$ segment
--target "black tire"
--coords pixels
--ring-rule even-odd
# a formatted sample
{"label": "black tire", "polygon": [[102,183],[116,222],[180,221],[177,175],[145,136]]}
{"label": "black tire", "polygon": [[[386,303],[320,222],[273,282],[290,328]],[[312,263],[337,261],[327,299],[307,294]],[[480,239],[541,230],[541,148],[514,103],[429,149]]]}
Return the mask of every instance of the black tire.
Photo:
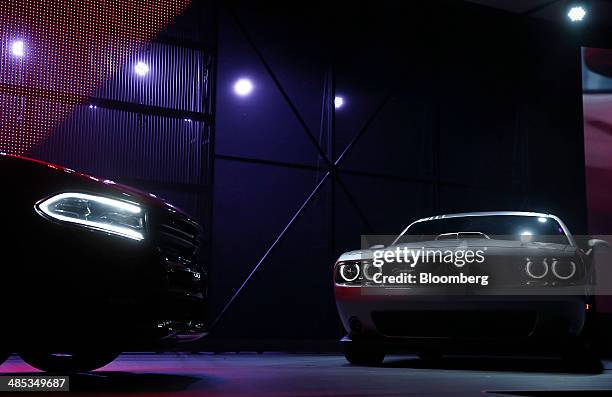
{"label": "black tire", "polygon": [[38,352],[20,353],[20,356],[26,363],[35,368],[47,372],[86,372],[101,368],[110,363],[120,354],[118,353],[84,352],[65,354],[42,353]]}
{"label": "black tire", "polygon": [[380,365],[384,361],[385,355],[384,351],[375,347],[369,347],[357,345],[356,346],[354,342],[349,345],[344,346],[344,355],[346,359],[350,364],[364,366],[373,366]]}
{"label": "black tire", "polygon": [[571,371],[585,373],[595,373],[593,374],[601,373],[604,369],[603,365],[600,358],[592,355],[583,355],[581,356],[575,356],[570,358],[566,357],[565,358],[567,365]]}
{"label": "black tire", "polygon": [[588,343],[570,343],[564,352],[562,357],[570,370],[578,372],[599,373],[604,370],[600,354],[597,353],[595,348]]}

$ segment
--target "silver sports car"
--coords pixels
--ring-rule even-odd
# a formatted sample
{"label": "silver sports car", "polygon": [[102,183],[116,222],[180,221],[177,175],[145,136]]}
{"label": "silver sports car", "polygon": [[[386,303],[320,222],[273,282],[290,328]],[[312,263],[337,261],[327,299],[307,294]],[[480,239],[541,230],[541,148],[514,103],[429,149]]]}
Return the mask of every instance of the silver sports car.
{"label": "silver sports car", "polygon": [[409,225],[389,246],[375,246],[342,254],[334,265],[334,282],[337,307],[347,335],[341,342],[348,361],[355,364],[376,364],[382,362],[387,352],[405,349],[419,353],[423,358],[432,358],[457,350],[476,351],[493,345],[514,351],[518,348],[533,349],[553,349],[566,352],[583,352],[588,340],[590,317],[594,307],[590,288],[594,283],[588,256],[578,245],[566,226],[557,216],[528,212],[480,212],[436,216],[418,220]]}

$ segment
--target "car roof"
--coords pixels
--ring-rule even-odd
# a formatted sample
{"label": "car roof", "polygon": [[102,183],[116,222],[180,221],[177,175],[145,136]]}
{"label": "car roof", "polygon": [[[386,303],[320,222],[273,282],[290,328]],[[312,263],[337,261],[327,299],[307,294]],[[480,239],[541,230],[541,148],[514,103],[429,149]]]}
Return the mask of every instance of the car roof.
{"label": "car roof", "polygon": [[571,245],[576,245],[572,235],[567,227],[560,218],[552,214],[548,214],[536,212],[514,211],[489,211],[487,212],[472,212],[448,214],[440,215],[419,219],[409,224],[400,234],[395,240],[393,244],[413,225],[417,223],[431,220],[442,219],[476,216],[523,216],[542,217],[554,219],[561,227],[568,238]]}
{"label": "car roof", "polygon": [[445,214],[424,218],[419,219],[413,222],[414,223],[425,221],[440,219],[453,218],[475,216],[527,216],[542,217],[558,219],[557,217],[551,214],[540,213],[536,212],[514,211],[490,211],[486,212],[471,212],[461,213]]}

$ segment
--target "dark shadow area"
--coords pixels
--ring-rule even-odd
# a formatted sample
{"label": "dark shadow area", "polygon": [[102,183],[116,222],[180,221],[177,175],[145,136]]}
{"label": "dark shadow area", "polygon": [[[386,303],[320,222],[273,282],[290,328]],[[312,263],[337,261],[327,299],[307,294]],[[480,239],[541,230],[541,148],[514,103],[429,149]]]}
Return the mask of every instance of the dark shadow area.
{"label": "dark shadow area", "polygon": [[602,373],[604,369],[602,364],[585,367],[581,367],[557,358],[501,357],[470,357],[448,356],[435,360],[424,360],[416,358],[410,359],[388,359],[380,366],[390,368],[396,368],[448,370],[479,371],[490,371],[536,373],[564,373],[592,375],[596,375]]}
{"label": "dark shadow area", "polygon": [[[198,377],[184,375],[143,373],[142,374],[134,373],[110,371],[100,371],[88,373],[70,374],[70,392],[119,392],[144,393],[177,392],[184,391],[197,382],[199,391],[201,391],[223,383],[219,378],[206,376]],[[4,373],[3,376],[41,376],[39,372],[25,373],[20,372],[18,373]],[[53,374],[56,375],[65,375],[63,374]]]}
{"label": "dark shadow area", "polygon": [[559,396],[568,397],[597,396],[610,395],[611,391],[609,390],[581,390],[561,391],[543,390],[538,391],[490,391],[487,393],[496,394],[519,396]]}

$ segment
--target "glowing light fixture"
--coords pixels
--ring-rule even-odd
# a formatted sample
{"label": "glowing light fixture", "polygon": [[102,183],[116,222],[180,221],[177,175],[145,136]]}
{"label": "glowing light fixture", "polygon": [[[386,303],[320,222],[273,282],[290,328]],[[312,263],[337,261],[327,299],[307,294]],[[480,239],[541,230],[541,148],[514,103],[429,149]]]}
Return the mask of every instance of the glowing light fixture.
{"label": "glowing light fixture", "polygon": [[344,98],[340,96],[336,96],[334,99],[334,107],[337,109],[341,108],[344,104]]}
{"label": "glowing light fixture", "polygon": [[11,44],[11,53],[15,56],[20,58],[24,56],[25,54],[25,45],[23,41],[19,40],[15,41]]}
{"label": "glowing light fixture", "polygon": [[141,61],[140,61],[134,66],[134,70],[136,74],[142,77],[146,76],[149,72],[150,71],[149,66],[145,63]]}
{"label": "glowing light fixture", "polygon": [[575,6],[570,8],[567,15],[571,22],[578,22],[582,21],[585,17],[587,13],[587,12],[584,7],[580,6]]}
{"label": "glowing light fixture", "polygon": [[547,218],[545,217],[538,217],[538,221],[541,223],[545,223],[547,222]]}
{"label": "glowing light fixture", "polygon": [[137,240],[144,240],[144,213],[138,205],[102,196],[80,193],[61,193],[45,200],[38,204],[35,208],[42,214],[58,221]]}
{"label": "glowing light fixture", "polygon": [[240,78],[240,79],[236,81],[233,88],[234,88],[234,92],[239,96],[243,97],[247,96],[251,94],[254,88],[254,86],[250,79],[244,78]]}

